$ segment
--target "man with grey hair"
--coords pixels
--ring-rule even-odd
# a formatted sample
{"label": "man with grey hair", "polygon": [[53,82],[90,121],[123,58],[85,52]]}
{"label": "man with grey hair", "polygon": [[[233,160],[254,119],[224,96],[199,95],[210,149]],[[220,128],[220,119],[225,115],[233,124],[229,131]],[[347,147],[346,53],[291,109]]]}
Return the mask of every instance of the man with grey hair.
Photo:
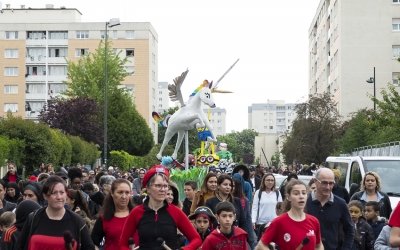
{"label": "man with grey hair", "polygon": [[111,175],[105,175],[100,178],[99,183],[100,190],[104,193],[104,197],[105,196],[111,191],[111,185],[112,183],[115,179],[115,177]]}
{"label": "man with grey hair", "polygon": [[[317,171],[314,179],[316,186],[316,190],[312,192],[308,195],[307,204],[306,202],[307,213],[316,217],[320,222],[322,242],[325,250],[333,250],[338,249],[347,250],[351,250],[355,235],[354,228],[346,202],[342,199],[332,193],[332,189],[335,183],[334,174],[332,170],[328,168],[322,168]],[[338,242],[339,228],[339,224],[342,224],[344,236],[343,242]]]}

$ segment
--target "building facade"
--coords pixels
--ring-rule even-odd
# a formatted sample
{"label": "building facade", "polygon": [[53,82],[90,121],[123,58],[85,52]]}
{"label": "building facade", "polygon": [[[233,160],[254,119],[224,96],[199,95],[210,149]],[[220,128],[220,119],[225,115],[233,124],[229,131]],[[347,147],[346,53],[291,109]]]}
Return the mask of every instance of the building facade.
{"label": "building facade", "polygon": [[[0,69],[4,73],[0,73],[0,116],[6,116],[7,111],[11,110],[16,116],[36,120],[39,112],[48,99],[57,96],[62,91],[67,89],[67,85],[62,82],[67,80],[67,64],[66,60],[75,62],[81,57],[96,50],[101,40],[105,39],[105,28],[107,20],[103,22],[82,22],[79,10],[62,7],[56,8],[50,4],[45,8],[35,9],[22,7],[18,9],[8,5],[4,6],[3,12],[0,16],[0,50],[4,56],[0,62]],[[136,109],[143,116],[154,135],[156,143],[158,129],[151,115],[151,111],[156,111],[158,106],[157,94],[158,84],[158,35],[150,23],[121,22],[121,25],[107,29],[108,38],[114,51],[120,54],[121,58],[127,56],[130,60],[125,66],[126,71],[131,72],[122,83],[132,95]]]}
{"label": "building facade", "polygon": [[169,109],[169,95],[168,86],[168,82],[159,82],[158,85],[157,93],[158,95],[158,111],[160,114]]}
{"label": "building facade", "polygon": [[270,135],[276,135],[287,131],[291,131],[292,127],[292,123],[296,116],[296,114],[294,111],[295,103],[286,103],[282,100],[271,100],[267,103],[263,103],[253,104],[250,106],[248,106],[248,129],[252,129],[256,131],[261,134]]}
{"label": "building facade", "polygon": [[207,114],[210,112],[210,122],[213,127],[214,131],[213,131],[216,137],[221,135],[225,135],[226,133],[226,109],[217,107],[215,108],[203,109],[204,113]]}
{"label": "building facade", "polygon": [[377,98],[381,99],[380,89],[387,87],[387,83],[392,83],[396,86],[399,86],[400,63],[396,60],[400,54],[400,0],[371,0],[367,1],[357,0],[321,0],[308,32],[309,38],[309,94],[328,92],[332,94],[334,99],[337,103],[337,109],[342,116],[347,118],[349,114],[363,108],[373,108],[373,103],[366,93],[374,95],[374,85],[366,82],[370,77],[374,77],[374,66],[375,68],[375,89]]}

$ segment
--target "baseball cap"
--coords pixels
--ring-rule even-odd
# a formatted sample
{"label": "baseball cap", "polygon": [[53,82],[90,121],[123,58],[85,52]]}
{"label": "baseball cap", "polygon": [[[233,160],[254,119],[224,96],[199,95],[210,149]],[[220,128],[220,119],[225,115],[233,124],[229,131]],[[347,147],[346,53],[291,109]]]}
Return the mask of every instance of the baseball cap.
{"label": "baseball cap", "polygon": [[161,165],[155,165],[148,171],[147,171],[142,181],[142,186],[145,187],[146,187],[147,183],[150,179],[151,177],[157,173],[161,173],[166,175],[169,180],[170,176],[168,169]]}

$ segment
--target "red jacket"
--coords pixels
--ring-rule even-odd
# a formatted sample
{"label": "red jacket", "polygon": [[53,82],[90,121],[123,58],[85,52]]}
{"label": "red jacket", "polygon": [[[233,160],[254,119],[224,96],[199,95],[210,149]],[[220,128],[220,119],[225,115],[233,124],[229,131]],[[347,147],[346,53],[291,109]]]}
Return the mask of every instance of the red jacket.
{"label": "red jacket", "polygon": [[202,246],[202,249],[213,250],[247,250],[247,233],[239,227],[233,226],[234,233],[230,239],[227,239],[223,233],[219,230],[219,228],[213,231],[205,240]]}

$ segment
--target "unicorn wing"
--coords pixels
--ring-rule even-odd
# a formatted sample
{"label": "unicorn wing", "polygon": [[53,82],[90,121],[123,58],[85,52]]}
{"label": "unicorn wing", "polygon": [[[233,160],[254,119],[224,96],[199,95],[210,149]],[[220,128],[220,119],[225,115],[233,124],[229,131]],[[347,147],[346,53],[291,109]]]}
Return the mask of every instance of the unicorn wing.
{"label": "unicorn wing", "polygon": [[181,90],[181,87],[186,76],[188,72],[188,70],[187,70],[184,72],[179,76],[174,79],[174,84],[168,84],[169,96],[172,102],[173,101],[177,101],[177,99],[180,103],[182,108],[184,105],[184,103]]}

